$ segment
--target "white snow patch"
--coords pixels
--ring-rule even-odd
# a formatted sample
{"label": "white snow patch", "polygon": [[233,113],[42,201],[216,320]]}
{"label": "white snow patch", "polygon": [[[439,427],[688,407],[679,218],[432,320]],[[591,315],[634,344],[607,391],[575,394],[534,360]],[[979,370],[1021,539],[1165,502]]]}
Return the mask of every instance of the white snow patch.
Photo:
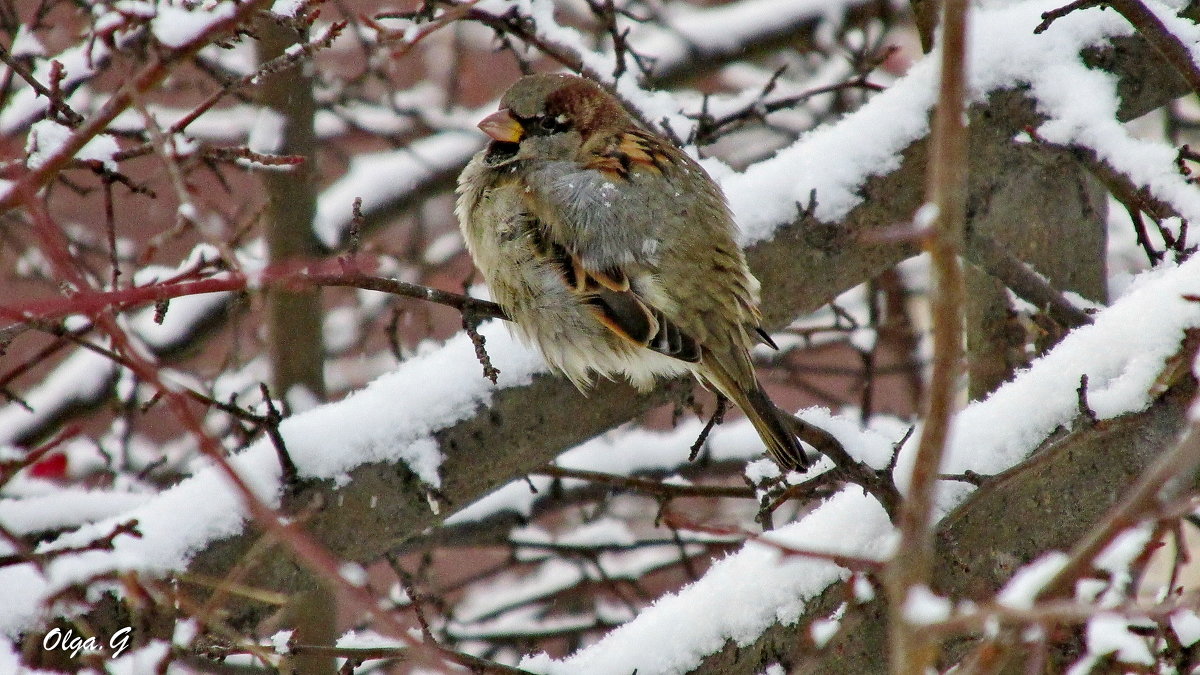
{"label": "white snow patch", "polygon": [[284,145],[284,134],[287,122],[287,118],[277,110],[265,106],[258,109],[247,143],[249,149],[254,152],[265,154],[274,154],[280,152]]}
{"label": "white snow patch", "polygon": [[364,214],[394,201],[397,195],[410,191],[419,183],[440,172],[451,171],[467,162],[472,155],[484,146],[483,135],[464,132],[446,132],[416,142],[404,149],[355,156],[343,176],[320,195],[313,228],[321,242],[331,248],[337,248],[352,219],[351,207],[356,197],[362,197],[362,210]]}
{"label": "white snow patch", "polygon": [[159,42],[169,47],[178,48],[191,42],[199,37],[214,25],[233,16],[241,4],[228,0],[218,0],[198,3],[192,7],[182,5],[170,4],[164,0],[160,0],[155,8],[155,16],[151,23],[151,31]]}
{"label": "white snow patch", "polygon": [[1143,664],[1151,667],[1155,661],[1147,645],[1146,639],[1135,634],[1129,630],[1129,620],[1116,614],[1104,613],[1098,615],[1090,620],[1087,627],[1087,642],[1089,652],[1094,655],[1105,655],[1115,653],[1117,660],[1127,663]]}
{"label": "white snow patch", "polygon": [[1190,610],[1183,610],[1173,613],[1170,617],[1170,624],[1183,647],[1188,648],[1200,640],[1200,619],[1194,611]]}
{"label": "white snow patch", "polygon": [[27,57],[36,57],[45,56],[46,52],[45,47],[37,36],[30,28],[27,24],[20,24],[9,48],[10,54],[15,58],[19,59]]}
{"label": "white snow patch", "polygon": [[1046,554],[1019,569],[1010,579],[997,595],[997,602],[1002,605],[1016,609],[1030,609],[1039,593],[1044,587],[1066,564],[1068,557],[1065,553],[1054,551]]}
{"label": "white snow patch", "polygon": [[[26,141],[27,165],[32,169],[38,169],[61,150],[74,133],[72,129],[53,120],[45,119],[34,124],[30,129]],[[101,162],[107,169],[115,171],[118,165],[113,158],[120,149],[114,137],[106,134],[99,134],[90,139],[74,156],[80,160],[93,160]]]}
{"label": "white snow patch", "polygon": [[935,594],[927,586],[919,585],[910,588],[904,603],[902,614],[907,622],[918,625],[928,625],[944,621],[950,616],[952,609],[952,604],[949,599]]}

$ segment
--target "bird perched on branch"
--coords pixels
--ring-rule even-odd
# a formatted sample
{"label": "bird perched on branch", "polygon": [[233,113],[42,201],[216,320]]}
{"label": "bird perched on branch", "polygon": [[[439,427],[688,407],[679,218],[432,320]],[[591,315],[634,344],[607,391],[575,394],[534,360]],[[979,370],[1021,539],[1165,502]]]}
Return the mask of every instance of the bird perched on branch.
{"label": "bird perched on branch", "polygon": [[494,298],[514,321],[517,334],[540,350],[550,365],[585,392],[595,373],[611,378],[622,375],[641,390],[649,389],[657,376],[689,373],[742,408],[765,443],[770,457],[786,471],[809,465],[789,416],[772,403],[756,379],[748,351],[757,340],[774,346],[760,327],[759,286],[735,240],[736,227],[721,190],[701,166],[659,134],[641,127],[618,100],[590,80],[571,75],[544,74],[521,78],[503,96],[499,110],[478,124],[493,141],[472,159],[459,178],[456,211],[466,243]]}

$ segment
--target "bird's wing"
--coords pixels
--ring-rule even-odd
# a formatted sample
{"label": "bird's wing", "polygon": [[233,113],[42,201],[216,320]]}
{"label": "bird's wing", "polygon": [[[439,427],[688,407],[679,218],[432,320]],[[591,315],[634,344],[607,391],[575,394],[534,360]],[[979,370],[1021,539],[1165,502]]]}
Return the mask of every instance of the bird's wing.
{"label": "bird's wing", "polygon": [[630,273],[620,265],[599,269],[591,268],[581,256],[573,252],[563,243],[554,239],[552,230],[534,222],[533,234],[539,256],[559,272],[565,286],[592,310],[598,321],[616,335],[635,344],[686,362],[697,362],[700,358],[700,347],[697,341],[689,335],[638,292],[630,281]]}
{"label": "bird's wing", "polygon": [[[701,357],[701,345],[728,340],[730,328],[721,308],[736,305],[748,326],[757,326],[756,287],[748,275],[725,275],[724,288],[710,288],[712,281],[703,271],[690,269],[678,251],[701,248],[714,251],[710,257],[729,269],[745,267],[732,236],[733,225],[719,190],[703,174],[703,170],[686,156],[664,145],[665,141],[638,128],[601,139],[580,155],[583,159],[544,162],[529,171],[526,193],[530,212],[540,221],[544,248],[564,273],[565,282],[597,309],[599,320],[621,337],[670,356],[695,363]],[[660,271],[680,287],[651,290],[645,280],[659,278]],[[679,250],[668,250],[663,241],[672,242]],[[688,306],[672,301],[688,298]]]}

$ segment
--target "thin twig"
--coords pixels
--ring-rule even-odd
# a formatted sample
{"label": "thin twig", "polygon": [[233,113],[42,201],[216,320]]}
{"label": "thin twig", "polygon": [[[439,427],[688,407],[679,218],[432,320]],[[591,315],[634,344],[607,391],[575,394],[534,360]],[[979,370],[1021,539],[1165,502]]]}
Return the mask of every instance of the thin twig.
{"label": "thin twig", "polygon": [[966,98],[966,32],[968,8],[967,0],[943,0],[941,83],[932,132],[926,209],[933,209],[926,247],[931,257],[935,284],[931,300],[933,343],[932,368],[925,418],[913,465],[909,492],[900,509],[898,554],[888,565],[887,583],[889,615],[890,670],[896,675],[922,673],[933,666],[940,651],[939,640],[908,619],[905,612],[910,593],[916,588],[928,586],[934,559],[933,523],[937,482],[954,409],[958,378],[961,370],[964,284],[959,254],[962,248],[967,195],[968,137],[964,121]]}
{"label": "thin twig", "polygon": [[77,127],[84,122],[84,118],[66,103],[61,90],[52,91],[34,77],[32,73],[12,55],[7,48],[0,44],[0,60],[27,83],[38,94],[47,98],[51,110],[59,113],[70,127]]}
{"label": "thin twig", "polygon": [[981,233],[973,233],[967,238],[965,252],[967,258],[1025,300],[1039,308],[1043,308],[1057,322],[1068,329],[1090,324],[1092,320],[1090,315],[1070,302],[1056,289],[1026,264],[1012,255],[993,239]]}
{"label": "thin twig", "polygon": [[718,393],[715,410],[701,431],[689,450],[688,461],[691,462],[695,461],[701,450],[704,446],[711,432],[715,426],[721,424],[728,409],[729,400]]}
{"label": "thin twig", "polygon": [[1175,499],[1185,487],[1191,485],[1195,474],[1200,465],[1200,421],[1194,419],[1178,444],[1159,458],[1139,479],[1124,497],[1113,506],[1103,519],[1099,522],[1076,544],[1062,568],[1043,588],[1038,597],[1054,597],[1070,591],[1079,577],[1085,573],[1097,555],[1120,533],[1145,518],[1155,516],[1164,505]]}
{"label": "thin twig", "polygon": [[566,468],[549,465],[532,472],[536,475],[542,475],[561,479],[570,478],[609,485],[615,488],[666,498],[705,497],[756,498],[756,492],[753,488],[741,486],[697,485],[686,485],[667,483],[658,480],[618,475],[594,471]]}

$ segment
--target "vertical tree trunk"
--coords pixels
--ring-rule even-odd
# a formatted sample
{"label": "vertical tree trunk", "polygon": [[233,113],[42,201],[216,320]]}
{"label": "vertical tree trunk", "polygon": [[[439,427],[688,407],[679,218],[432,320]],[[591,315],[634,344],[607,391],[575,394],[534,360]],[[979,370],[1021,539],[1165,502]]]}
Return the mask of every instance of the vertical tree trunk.
{"label": "vertical tree trunk", "polygon": [[[315,171],[314,100],[311,83],[302,65],[268,77],[260,87],[260,103],[265,108],[263,126],[279,125],[279,147],[273,151],[305,157],[305,162],[288,171],[265,172],[262,177],[267,200],[264,222],[269,261],[273,266],[288,261],[314,259],[322,253],[312,229],[316,200]],[[322,326],[322,311],[319,291],[312,289],[297,291],[272,289],[267,294],[267,338],[275,394],[286,399],[296,386],[304,387],[318,399],[324,398]],[[282,54],[286,48],[304,39],[295,31],[270,21],[261,21],[258,30],[261,60],[265,61]],[[271,129],[263,135],[272,136],[276,130]]]}
{"label": "vertical tree trunk", "polygon": [[[263,184],[267,200],[264,222],[269,261],[272,265],[317,258],[322,252],[311,227],[316,209],[314,103],[311,79],[303,65],[269,76],[261,85],[259,99],[262,108],[263,136],[278,143],[273,152],[302,156],[305,161],[291,170],[263,173]],[[273,394],[292,404],[301,388],[318,401],[325,398],[321,297],[316,288],[297,291],[272,289],[266,296],[266,332],[271,365]],[[293,639],[298,644],[331,646],[337,637],[336,596],[328,586],[315,579],[310,590],[294,595],[287,610],[287,624],[294,629]],[[281,56],[288,47],[304,41],[307,36],[273,21],[262,20],[257,28],[260,62]],[[301,653],[288,664],[297,675],[322,675],[335,673],[334,658]]]}

